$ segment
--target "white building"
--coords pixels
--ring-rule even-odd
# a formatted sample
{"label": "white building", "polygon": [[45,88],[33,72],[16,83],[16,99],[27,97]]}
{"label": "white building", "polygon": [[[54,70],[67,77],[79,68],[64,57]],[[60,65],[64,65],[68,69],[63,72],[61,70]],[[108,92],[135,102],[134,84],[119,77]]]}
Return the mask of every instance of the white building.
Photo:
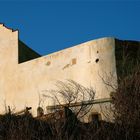
{"label": "white building", "polygon": [[[37,53],[29,48],[22,42],[18,39],[18,30],[14,31],[11,29],[6,28],[2,23],[0,26],[0,77],[1,77],[0,84],[0,113],[4,113],[7,109],[4,107],[10,106],[11,110],[19,111],[27,107],[32,107],[32,112],[35,116],[39,105],[39,101],[43,94],[49,94],[44,91],[56,88],[54,87],[57,80],[64,81],[68,79],[73,80],[82,85],[86,87],[93,87],[96,93],[95,96],[95,101],[102,103],[102,102],[109,101],[110,94],[114,89],[104,82],[110,83],[116,87],[117,85],[117,72],[116,67],[117,63],[116,58],[116,43],[119,47],[126,41],[120,41],[115,39],[111,37],[107,37],[95,40],[90,41],[50,54],[45,56],[41,56]],[[53,105],[53,102],[51,100],[43,101],[44,105],[43,106]],[[90,112],[96,112],[100,110],[97,104]]]}

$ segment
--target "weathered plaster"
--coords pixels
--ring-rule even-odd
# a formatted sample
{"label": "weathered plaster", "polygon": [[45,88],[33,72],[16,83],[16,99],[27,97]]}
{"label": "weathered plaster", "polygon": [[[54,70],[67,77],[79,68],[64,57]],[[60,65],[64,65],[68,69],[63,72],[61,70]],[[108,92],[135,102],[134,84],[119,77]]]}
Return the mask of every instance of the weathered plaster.
{"label": "weathered plaster", "polygon": [[[45,56],[39,57],[29,61],[22,63],[18,63],[18,31],[13,31],[1,25],[0,26],[0,76],[1,77],[0,84],[0,113],[4,113],[5,109],[4,105],[9,106],[16,109],[16,111],[20,111],[27,106],[32,108],[32,113],[36,116],[37,109],[39,102],[39,97],[42,98],[43,94],[48,94],[46,90],[55,88],[55,84],[57,80],[65,81],[67,79],[71,79],[81,84],[86,87],[93,87],[96,92],[95,99],[110,98],[110,92],[115,90],[105,84],[105,81],[110,82],[111,80],[112,85],[117,85],[116,65],[115,58],[115,39],[110,37],[89,41],[76,46],[53,53]],[[45,100],[44,102],[45,106],[54,104],[51,100]]]}

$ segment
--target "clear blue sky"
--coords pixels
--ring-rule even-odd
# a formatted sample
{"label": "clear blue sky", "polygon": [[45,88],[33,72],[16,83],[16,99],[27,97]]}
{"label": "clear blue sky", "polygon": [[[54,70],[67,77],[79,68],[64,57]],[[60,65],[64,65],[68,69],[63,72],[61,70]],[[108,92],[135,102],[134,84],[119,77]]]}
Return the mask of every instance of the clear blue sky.
{"label": "clear blue sky", "polygon": [[43,55],[47,54],[88,41],[94,39],[102,37],[110,36],[115,37],[120,39],[135,40],[140,40],[140,0],[74,0],[56,0],[48,1],[42,0],[26,1],[28,0],[22,1],[23,0],[15,1],[11,0],[5,2],[0,0],[0,22],[5,24],[5,25],[14,29],[18,29],[20,32],[19,36],[21,40],[27,44],[27,45]]}

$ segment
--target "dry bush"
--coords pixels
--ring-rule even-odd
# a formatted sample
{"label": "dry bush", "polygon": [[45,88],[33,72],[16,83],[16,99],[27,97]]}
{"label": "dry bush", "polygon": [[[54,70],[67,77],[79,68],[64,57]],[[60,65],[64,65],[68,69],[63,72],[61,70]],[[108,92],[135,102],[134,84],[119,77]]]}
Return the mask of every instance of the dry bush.
{"label": "dry bush", "polygon": [[133,67],[133,72],[127,76],[120,80],[118,88],[116,92],[117,93],[112,94],[112,100],[114,107],[114,109],[115,123],[118,123],[124,131],[125,132],[125,136],[129,138],[127,139],[140,139],[140,67],[138,64],[134,69]]}
{"label": "dry bush", "polygon": [[[57,89],[56,90],[52,90],[46,91],[52,94],[50,95],[52,96],[44,95],[46,98],[50,98],[54,100],[54,102],[58,105],[54,105],[46,108],[52,110],[54,109],[54,111],[61,108],[62,107],[67,107],[73,111],[77,117],[77,118],[81,118],[89,112],[92,106],[93,105],[88,105],[88,102],[90,102],[94,100],[95,92],[92,87],[88,88],[87,88],[72,80],[67,80],[66,82],[58,81],[56,85]],[[63,101],[59,100],[62,99]]]}
{"label": "dry bush", "polygon": [[35,119],[30,115],[25,115],[17,116],[10,114],[6,114],[2,116],[0,116],[0,140],[45,140],[47,138],[48,140],[52,140],[53,138],[52,134],[51,129],[47,122],[41,121]]}
{"label": "dry bush", "polygon": [[137,121],[140,121],[139,119],[140,115],[140,71],[138,71],[123,79],[120,83],[116,93],[114,93],[113,98],[113,103],[115,107],[116,119],[119,119],[124,122],[133,123],[135,122],[137,125]]}
{"label": "dry bush", "polygon": [[[77,121],[73,126],[73,117],[70,117],[69,113],[66,120],[60,120],[56,122],[52,122],[35,119],[30,115],[25,115],[17,116],[9,114],[5,115],[0,117],[0,140],[49,140],[98,140],[102,140],[106,139],[111,140],[118,140],[118,139],[123,137],[124,136],[119,137],[121,133],[115,133],[114,124],[110,123],[102,122],[97,123],[99,124],[91,123],[88,124]],[[124,139],[119,139],[122,140]]]}

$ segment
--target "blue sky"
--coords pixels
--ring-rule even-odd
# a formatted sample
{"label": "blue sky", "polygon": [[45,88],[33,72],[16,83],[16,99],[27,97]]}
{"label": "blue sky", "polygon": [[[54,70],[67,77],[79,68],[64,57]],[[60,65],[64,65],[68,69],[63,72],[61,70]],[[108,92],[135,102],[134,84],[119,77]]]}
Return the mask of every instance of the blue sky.
{"label": "blue sky", "polygon": [[94,39],[102,37],[109,37],[107,36],[115,37],[120,39],[135,40],[140,40],[140,0],[79,0],[54,0],[50,1],[44,0],[36,0],[32,1],[32,0],[27,1],[27,0],[21,1],[23,0],[15,1],[16,0],[2,1],[0,0],[0,22],[5,24],[7,26],[14,29],[18,29],[20,34],[19,36],[22,41],[30,47],[38,52],[43,55],[47,54],[66,48]]}

